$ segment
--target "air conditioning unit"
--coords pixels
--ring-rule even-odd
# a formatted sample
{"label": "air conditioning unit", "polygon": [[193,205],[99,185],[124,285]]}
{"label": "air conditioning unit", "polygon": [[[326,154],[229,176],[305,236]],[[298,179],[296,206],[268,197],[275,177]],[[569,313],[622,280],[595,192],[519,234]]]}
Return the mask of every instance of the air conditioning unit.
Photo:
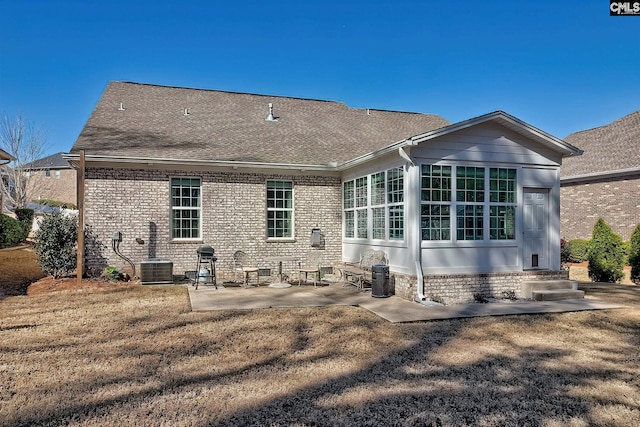
{"label": "air conditioning unit", "polygon": [[142,284],[173,284],[173,264],[171,261],[162,259],[150,259],[145,261],[140,261],[140,280]]}

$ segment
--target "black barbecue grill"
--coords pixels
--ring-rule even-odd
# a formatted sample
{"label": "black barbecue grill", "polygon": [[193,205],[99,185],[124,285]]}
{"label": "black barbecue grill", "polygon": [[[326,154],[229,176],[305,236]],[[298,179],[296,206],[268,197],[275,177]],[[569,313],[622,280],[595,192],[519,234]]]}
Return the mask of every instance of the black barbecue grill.
{"label": "black barbecue grill", "polygon": [[201,281],[206,284],[211,284],[217,288],[215,264],[217,260],[214,248],[210,246],[205,245],[200,247],[197,249],[198,261],[195,276],[195,282],[194,284],[197,291],[200,280]]}

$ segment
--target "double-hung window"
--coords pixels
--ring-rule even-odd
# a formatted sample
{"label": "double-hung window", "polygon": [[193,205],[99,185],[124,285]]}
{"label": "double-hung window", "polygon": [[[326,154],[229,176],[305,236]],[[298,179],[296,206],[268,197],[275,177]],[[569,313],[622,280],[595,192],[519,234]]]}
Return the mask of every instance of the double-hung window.
{"label": "double-hung window", "polygon": [[491,240],[511,240],[515,239],[515,221],[517,201],[516,194],[516,170],[503,168],[491,168],[489,173],[490,225],[489,232]]}
{"label": "double-hung window", "polygon": [[421,194],[421,218],[422,240],[451,240],[451,219],[450,215],[451,209],[452,166],[427,165],[423,165],[421,172],[422,185]]}
{"label": "double-hung window", "polygon": [[184,178],[171,178],[171,231],[173,239],[201,239],[201,182],[200,178],[194,178],[186,177]]}
{"label": "double-hung window", "polygon": [[400,240],[404,239],[404,174],[402,168],[396,168],[387,171],[387,195],[389,240]]}
{"label": "double-hung window", "polygon": [[293,182],[289,181],[271,180],[267,182],[267,238],[293,238],[293,216],[294,212],[293,201]]}
{"label": "double-hung window", "polygon": [[456,169],[456,197],[457,205],[456,209],[457,223],[457,240],[483,240],[484,236],[484,216],[485,186],[484,181],[485,173],[485,169],[481,167],[466,167],[458,166]]}

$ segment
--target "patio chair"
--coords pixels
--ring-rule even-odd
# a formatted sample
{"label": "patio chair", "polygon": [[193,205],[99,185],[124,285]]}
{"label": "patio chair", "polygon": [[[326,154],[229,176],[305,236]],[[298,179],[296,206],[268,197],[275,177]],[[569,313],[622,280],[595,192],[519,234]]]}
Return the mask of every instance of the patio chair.
{"label": "patio chair", "polygon": [[242,273],[243,283],[245,287],[249,287],[249,275],[255,272],[256,276],[256,285],[260,284],[259,283],[259,267],[249,266],[249,257],[245,252],[241,251],[237,251],[233,254],[234,282],[238,282],[237,281],[238,274]]}
{"label": "patio chair", "polygon": [[315,287],[317,286],[317,282],[321,280],[320,273],[320,262],[319,257],[315,254],[310,254],[307,259],[303,262],[299,262],[298,275],[298,284],[300,287],[302,280],[303,273],[305,277],[305,283],[308,279],[308,275],[312,274],[314,286]]}

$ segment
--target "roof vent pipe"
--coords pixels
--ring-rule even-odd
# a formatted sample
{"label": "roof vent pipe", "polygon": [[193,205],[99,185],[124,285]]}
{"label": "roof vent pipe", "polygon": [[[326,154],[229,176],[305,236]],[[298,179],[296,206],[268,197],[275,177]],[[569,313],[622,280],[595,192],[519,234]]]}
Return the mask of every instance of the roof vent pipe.
{"label": "roof vent pipe", "polygon": [[184,108],[184,116],[186,116],[190,115],[190,109],[188,108]]}
{"label": "roof vent pipe", "polygon": [[119,107],[118,110],[120,111],[124,111],[125,109],[122,102],[121,102]]}
{"label": "roof vent pipe", "polygon": [[268,121],[275,121],[278,120],[274,117],[273,112],[273,104],[271,103],[268,104],[269,108],[269,113],[266,119]]}

